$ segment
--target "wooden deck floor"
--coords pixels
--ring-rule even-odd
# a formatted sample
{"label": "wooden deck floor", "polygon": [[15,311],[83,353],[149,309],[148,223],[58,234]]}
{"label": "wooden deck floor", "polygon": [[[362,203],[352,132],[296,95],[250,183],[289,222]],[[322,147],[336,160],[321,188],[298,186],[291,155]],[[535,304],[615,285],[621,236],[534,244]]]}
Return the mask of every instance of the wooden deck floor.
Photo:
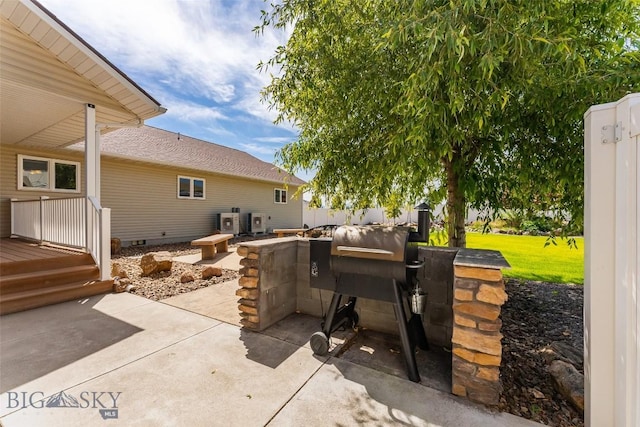
{"label": "wooden deck floor", "polygon": [[82,256],[83,252],[48,246],[41,246],[36,243],[28,242],[19,239],[3,238],[0,241],[0,263],[8,263],[22,261],[33,261],[59,257],[63,256],[74,255]]}

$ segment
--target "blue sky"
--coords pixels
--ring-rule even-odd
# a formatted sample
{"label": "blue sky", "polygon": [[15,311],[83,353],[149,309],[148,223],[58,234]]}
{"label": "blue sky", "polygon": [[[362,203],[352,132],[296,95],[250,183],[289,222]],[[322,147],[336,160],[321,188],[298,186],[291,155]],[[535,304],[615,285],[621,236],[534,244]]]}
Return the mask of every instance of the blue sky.
{"label": "blue sky", "polygon": [[[276,114],[260,101],[260,89],[270,82],[270,75],[259,72],[256,67],[260,60],[267,60],[278,45],[286,43],[286,33],[268,31],[258,38],[251,30],[260,23],[261,10],[269,6],[261,0],[56,0],[39,0],[42,4],[168,109],[164,115],[147,121],[147,124],[242,150],[271,163],[275,152],[286,143],[296,140],[297,132],[289,125],[272,125]],[[304,171],[295,174],[304,180],[310,177]]]}

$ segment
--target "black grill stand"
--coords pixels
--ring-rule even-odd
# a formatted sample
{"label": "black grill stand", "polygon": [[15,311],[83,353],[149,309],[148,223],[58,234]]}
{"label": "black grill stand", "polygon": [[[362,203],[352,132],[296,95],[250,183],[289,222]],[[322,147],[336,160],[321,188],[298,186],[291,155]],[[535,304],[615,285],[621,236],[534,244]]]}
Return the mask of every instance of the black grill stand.
{"label": "black grill stand", "polygon": [[[418,371],[415,355],[416,346],[424,350],[428,350],[428,344],[421,318],[419,314],[413,314],[409,322],[407,320],[402,296],[403,292],[400,284],[392,280],[394,300],[393,305],[399,331],[402,349],[404,356],[409,379],[414,382],[420,382],[420,377]],[[326,316],[322,331],[314,333],[310,339],[310,344],[314,354],[322,356],[328,354],[329,344],[329,339],[332,333],[346,323],[356,327],[358,320],[358,314],[354,311],[357,298],[351,295],[347,303],[341,307],[339,307],[343,294],[335,292],[328,310]]]}

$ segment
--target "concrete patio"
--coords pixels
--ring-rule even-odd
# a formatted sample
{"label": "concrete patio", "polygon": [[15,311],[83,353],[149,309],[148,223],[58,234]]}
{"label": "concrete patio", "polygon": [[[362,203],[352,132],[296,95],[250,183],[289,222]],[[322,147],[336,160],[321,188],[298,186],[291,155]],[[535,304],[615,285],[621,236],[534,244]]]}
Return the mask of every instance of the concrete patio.
{"label": "concrete patio", "polygon": [[[320,318],[295,313],[260,333],[240,327],[236,294],[239,281],[233,280],[156,302],[129,293],[104,295],[4,316],[0,320],[0,418],[3,426],[73,426],[100,425],[104,422],[121,425],[187,425],[191,426],[232,425],[323,425],[397,424],[435,426],[525,426],[538,424],[507,414],[494,413],[450,394],[451,382],[450,355],[437,349],[417,354],[422,383],[408,381],[396,337],[372,331],[338,331],[332,335],[332,350],[327,357],[314,356],[309,345],[309,337],[320,328]],[[179,257],[174,261],[212,265],[238,270],[240,258],[235,251],[216,255],[215,260],[202,261],[199,254]]]}
{"label": "concrete patio", "polygon": [[[250,332],[231,322],[198,314],[167,304],[125,293],[104,295],[3,316],[0,325],[0,418],[3,426],[68,426],[109,425],[189,426],[234,425],[259,426],[394,424],[434,426],[522,426],[539,425],[508,414],[494,413],[449,394],[404,379],[397,375],[368,367],[359,360],[313,356],[307,339],[318,327],[319,319],[301,315],[293,315],[261,333]],[[211,287],[174,298],[193,298],[197,292],[223,292],[226,285]]]}

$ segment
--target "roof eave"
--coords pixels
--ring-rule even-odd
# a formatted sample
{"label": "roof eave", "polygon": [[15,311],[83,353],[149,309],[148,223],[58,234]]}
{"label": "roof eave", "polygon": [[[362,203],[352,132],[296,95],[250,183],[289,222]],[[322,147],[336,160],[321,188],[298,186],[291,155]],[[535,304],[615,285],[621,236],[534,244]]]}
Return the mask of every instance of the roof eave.
{"label": "roof eave", "polygon": [[31,11],[57,31],[58,33],[63,34],[66,39],[90,58],[97,64],[98,64],[121,84],[131,92],[136,94],[140,98],[152,109],[153,113],[148,114],[140,119],[146,120],[157,116],[166,112],[166,108],[162,107],[160,103],[137,84],[122,71],[65,24],[52,13],[36,0],[26,0],[22,3]]}

